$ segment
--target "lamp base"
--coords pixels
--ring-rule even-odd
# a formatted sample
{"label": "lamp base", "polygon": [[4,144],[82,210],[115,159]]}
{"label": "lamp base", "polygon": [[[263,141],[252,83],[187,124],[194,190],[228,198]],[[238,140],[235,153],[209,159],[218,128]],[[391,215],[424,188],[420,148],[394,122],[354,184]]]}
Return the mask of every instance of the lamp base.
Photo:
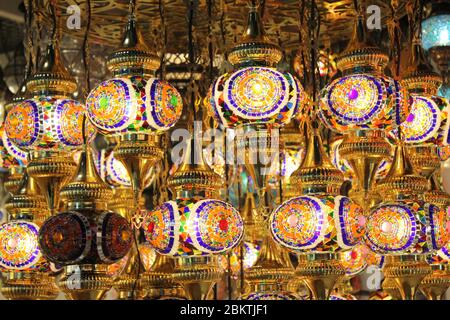
{"label": "lamp base", "polygon": [[113,279],[107,272],[107,265],[74,265],[65,267],[62,275],[57,281],[57,285],[64,293],[69,300],[101,300],[107,291],[111,289],[113,284]]}
{"label": "lamp base", "polygon": [[331,293],[335,285],[345,274],[344,268],[340,262],[338,254],[330,253],[315,253],[313,254],[305,254],[299,255],[299,262],[296,271],[296,275],[303,281],[310,291],[312,300],[328,300]]}
{"label": "lamp base", "polygon": [[431,265],[432,273],[427,275],[422,281],[419,288],[424,295],[426,296],[427,300],[442,300],[442,299],[450,285],[450,265],[446,264],[439,264],[435,265]]}
{"label": "lamp base", "polygon": [[206,300],[214,284],[221,278],[222,272],[217,263],[217,257],[195,257],[177,258],[175,261],[175,267],[173,275],[173,280],[182,285],[189,300]]}
{"label": "lamp base", "polygon": [[431,267],[426,261],[425,255],[413,255],[408,254],[404,255],[392,255],[386,257],[386,264],[383,270],[386,277],[394,279],[399,289],[402,300],[414,300],[415,295],[421,282],[427,275],[431,273]]}
{"label": "lamp base", "polygon": [[5,298],[9,300],[54,300],[58,295],[59,291],[55,283],[54,278],[45,273],[33,271],[21,271],[17,272],[13,272],[3,273],[3,283],[0,291]]}

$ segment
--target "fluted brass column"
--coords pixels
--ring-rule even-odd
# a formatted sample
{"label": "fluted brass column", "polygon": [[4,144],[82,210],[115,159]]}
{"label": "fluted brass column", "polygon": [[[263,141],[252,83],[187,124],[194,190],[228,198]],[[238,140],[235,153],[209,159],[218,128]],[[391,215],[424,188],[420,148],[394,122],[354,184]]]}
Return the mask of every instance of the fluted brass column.
{"label": "fluted brass column", "polygon": [[359,204],[365,208],[369,208],[380,202],[380,196],[375,189],[374,185],[376,173],[382,161],[390,157],[391,148],[384,135],[384,131],[372,130],[359,130],[361,131],[351,132],[345,135],[339,149],[340,156],[348,162],[354,172],[356,179],[350,192],[350,197],[356,200]]}
{"label": "fluted brass column", "polygon": [[223,272],[218,265],[218,260],[216,256],[205,256],[203,257],[179,257],[175,258],[175,267],[173,275],[173,280],[178,283],[180,283],[183,287],[189,300],[206,300],[213,286],[221,277]]}
{"label": "fluted brass column", "polygon": [[185,293],[183,287],[174,281],[173,275],[175,266],[175,260],[171,257],[158,254],[154,265],[151,270],[148,271],[143,274],[140,280],[140,285],[142,289],[143,298],[148,299],[185,299]]}
{"label": "fluted brass column", "polygon": [[327,253],[312,253],[310,254],[303,254],[299,255],[299,263],[296,270],[296,274],[307,286],[311,293],[313,300],[328,300],[331,293],[336,283],[345,276],[345,271],[341,263],[337,254]]}
{"label": "fluted brass column", "polygon": [[442,300],[444,297],[446,292],[450,285],[450,265],[447,263],[443,264],[439,264],[431,265],[431,273],[426,276],[422,281],[419,288],[428,300]]}
{"label": "fluted brass column", "polygon": [[383,270],[386,277],[394,279],[399,289],[402,300],[414,300],[418,288],[421,282],[427,275],[431,273],[431,267],[426,261],[425,255],[418,255],[407,254],[403,255],[390,255],[386,256],[386,264]]}

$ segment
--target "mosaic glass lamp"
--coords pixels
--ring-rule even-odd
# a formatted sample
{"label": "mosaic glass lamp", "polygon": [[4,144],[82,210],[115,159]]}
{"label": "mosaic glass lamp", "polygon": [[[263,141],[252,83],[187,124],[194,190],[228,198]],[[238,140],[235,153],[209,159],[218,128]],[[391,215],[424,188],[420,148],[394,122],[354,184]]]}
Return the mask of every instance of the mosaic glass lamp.
{"label": "mosaic glass lamp", "polygon": [[59,190],[67,181],[74,172],[76,165],[71,157],[71,153],[76,149],[80,149],[83,141],[82,136],[82,120],[85,108],[81,103],[68,97],[76,90],[77,84],[62,64],[59,48],[54,38],[48,46],[39,69],[27,80],[27,89],[32,98],[13,105],[7,115],[5,122],[5,131],[11,142],[19,148],[27,152],[30,160],[28,168],[28,174],[34,177],[45,194],[50,210],[55,213],[59,204]]}
{"label": "mosaic glass lamp", "polygon": [[406,92],[401,87],[399,82],[385,75],[383,71],[386,67],[388,62],[388,55],[368,41],[365,22],[362,16],[358,15],[353,36],[346,50],[336,58],[337,66],[343,75],[334,80],[325,87],[321,93],[320,118],[331,129],[344,134],[344,138],[339,148],[340,156],[347,161],[355,175],[356,180],[349,195],[366,208],[373,204],[380,199],[373,188],[376,173],[382,161],[390,157],[390,145],[385,139],[385,130],[394,127],[400,123],[407,114]]}
{"label": "mosaic glass lamp", "polygon": [[[8,170],[8,175],[4,185],[7,191],[13,194],[17,193],[19,191],[24,171],[24,167],[27,163],[27,156],[26,152],[20,149],[11,142],[6,133],[3,118],[2,120],[2,124],[0,128],[1,137],[0,148],[0,167],[3,169]],[[26,78],[13,98],[5,106],[5,112],[8,113],[14,105],[20,103],[28,98],[28,93],[26,87]],[[25,74],[29,73],[27,68]]]}
{"label": "mosaic glass lamp", "polygon": [[291,74],[278,71],[275,66],[282,58],[282,52],[279,46],[271,42],[265,34],[260,18],[257,6],[251,6],[248,17],[248,23],[243,35],[237,45],[231,48],[228,53],[228,60],[233,66],[233,71],[220,76],[211,86],[207,99],[207,106],[210,113],[215,117],[216,121],[226,127],[236,127],[240,125],[268,125],[276,127],[282,126],[287,123],[301,110],[306,98],[306,94],[298,80]]}
{"label": "mosaic glass lamp", "polygon": [[443,76],[447,78],[449,74],[450,48],[450,4],[444,0],[429,2],[430,9],[426,18],[422,22],[422,45],[424,49],[428,51]]}
{"label": "mosaic glass lamp", "polygon": [[[86,145],[80,157],[80,162],[76,173],[72,181],[61,190],[61,196],[67,207],[67,211],[56,214],[45,221],[39,233],[39,243],[43,254],[49,261],[64,267],[63,272],[57,283],[60,289],[71,299],[99,299],[113,286],[113,280],[108,273],[108,266],[124,257],[131,248],[133,240],[133,234],[129,221],[118,214],[108,210],[107,203],[112,197],[112,191],[101,179],[98,175],[90,148]],[[76,273],[76,284],[72,282]]]}
{"label": "mosaic glass lamp", "polygon": [[[410,92],[410,112],[406,119],[400,126],[402,138],[406,143],[408,150],[411,154],[411,162],[415,170],[429,180],[431,188],[423,194],[423,199],[426,201],[436,205],[442,205],[445,210],[450,200],[440,186],[437,177],[440,166],[439,148],[445,147],[448,143],[449,122],[448,119],[449,105],[447,100],[437,95],[439,87],[442,83],[442,78],[432,70],[426,59],[419,39],[413,40],[411,61],[405,70],[401,81],[402,85]],[[398,136],[398,131],[393,133]]]}
{"label": "mosaic glass lamp", "polygon": [[[136,207],[139,207],[140,195],[142,191],[147,185],[148,181],[145,177],[152,166],[162,159],[163,153],[160,140],[161,134],[170,129],[180,119],[183,107],[182,98],[176,89],[168,83],[154,77],[154,72],[160,67],[160,59],[144,42],[141,34],[137,29],[135,14],[132,7],[124,32],[121,48],[115,51],[108,59],[107,66],[114,73],[114,78],[105,81],[92,90],[87,98],[86,102],[88,117],[98,131],[108,136],[116,136],[119,140],[114,152],[116,159],[122,162],[128,171],[135,196]],[[141,217],[137,214],[136,227],[142,222]]]}
{"label": "mosaic glass lamp", "polygon": [[1,254],[0,265],[2,270],[3,280],[1,291],[2,295],[8,299],[13,300],[30,300],[55,299],[58,294],[58,290],[54,282],[53,273],[50,268],[50,264],[42,255],[38,243],[38,237],[39,227],[42,223],[50,214],[44,197],[40,194],[36,181],[25,173],[21,188],[19,192],[15,194],[6,202],[5,207],[8,211],[9,215],[9,222],[0,226],[0,246]]}
{"label": "mosaic glass lamp", "polygon": [[205,299],[212,286],[221,274],[216,255],[231,250],[239,244],[243,236],[243,221],[238,211],[228,203],[220,200],[218,192],[222,184],[220,176],[211,170],[203,161],[203,157],[199,154],[200,164],[191,164],[192,156],[191,150],[196,150],[189,141],[185,156],[184,162],[168,181],[168,186],[173,192],[174,200],[166,202],[148,213],[144,217],[143,227],[146,239],[155,249],[159,254],[168,255],[177,258],[174,273],[174,280],[183,285],[187,294],[190,299]]}
{"label": "mosaic glass lamp", "polygon": [[363,238],[365,220],[363,209],[349,198],[338,194],[343,181],[343,174],[333,166],[324,151],[320,135],[317,128],[310,127],[311,134],[307,140],[306,155],[298,173],[302,195],[288,200],[282,204],[270,215],[269,224],[273,238],[282,246],[299,254],[299,264],[296,271],[311,291],[314,299],[323,300],[327,299],[336,281],[344,275],[345,271],[339,259],[339,253],[351,249]]}
{"label": "mosaic glass lamp", "polygon": [[448,218],[446,211],[432,204],[421,201],[418,197],[427,190],[428,182],[426,178],[416,173],[407,155],[407,149],[402,141],[396,147],[394,159],[391,169],[386,178],[378,183],[378,187],[385,199],[382,203],[372,208],[366,225],[365,243],[376,253],[386,255],[386,263],[384,267],[385,277],[394,278],[403,299],[413,299],[418,286],[422,280],[431,270],[425,259],[427,254],[431,254],[444,246],[448,240],[447,224]]}

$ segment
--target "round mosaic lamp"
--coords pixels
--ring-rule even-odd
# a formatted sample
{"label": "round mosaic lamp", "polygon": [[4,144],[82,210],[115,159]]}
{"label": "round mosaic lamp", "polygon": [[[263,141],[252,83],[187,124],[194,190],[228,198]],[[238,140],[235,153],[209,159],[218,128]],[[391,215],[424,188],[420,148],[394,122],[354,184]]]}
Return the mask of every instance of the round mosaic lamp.
{"label": "round mosaic lamp", "polygon": [[448,240],[449,236],[446,229],[448,217],[446,211],[434,205],[420,200],[418,196],[425,192],[428,186],[427,179],[415,172],[408,157],[406,148],[401,141],[396,147],[394,159],[391,169],[386,178],[379,182],[378,187],[384,196],[386,200],[372,208],[366,224],[365,243],[376,253],[386,255],[386,264],[384,268],[385,276],[395,279],[403,299],[413,299],[417,288],[422,279],[431,271],[425,260],[426,255],[430,254],[444,246]]}
{"label": "round mosaic lamp", "polygon": [[[2,120],[2,124],[0,128],[1,140],[0,145],[0,167],[3,169],[8,171],[8,175],[4,184],[7,191],[13,194],[17,193],[19,191],[24,172],[24,168],[27,164],[27,156],[26,152],[20,149],[10,141],[6,133],[3,118]],[[27,99],[28,98],[28,94],[26,86],[26,78],[13,98],[5,106],[5,110],[6,114],[10,111],[13,106]],[[28,74],[28,70],[26,70],[24,74]]]}
{"label": "round mosaic lamp", "polygon": [[9,198],[5,205],[10,217],[9,222],[0,227],[0,242],[1,258],[0,264],[4,278],[1,290],[2,295],[11,300],[30,300],[55,299],[58,293],[49,264],[42,255],[38,243],[38,237],[39,227],[42,223],[44,219],[50,215],[45,199],[39,192],[36,181],[25,173],[20,191]]}
{"label": "round mosaic lamp", "polygon": [[[63,273],[57,283],[60,289],[71,299],[99,299],[113,286],[113,280],[108,273],[108,266],[124,257],[131,249],[133,238],[133,234],[130,224],[125,218],[114,212],[107,210],[107,203],[112,197],[112,191],[101,179],[98,175],[90,149],[86,146],[80,157],[80,161],[77,172],[72,181],[61,190],[61,196],[67,207],[67,211],[55,215],[46,220],[42,226],[39,235],[39,243],[43,254],[49,261],[64,267]],[[75,273],[77,276],[76,284],[71,283]],[[93,283],[92,279],[97,279]]]}
{"label": "round mosaic lamp", "polygon": [[296,271],[311,291],[314,299],[326,300],[337,280],[344,276],[345,272],[339,258],[339,253],[351,249],[363,238],[365,221],[363,209],[349,198],[344,196],[339,196],[339,190],[343,182],[343,174],[332,165],[325,153],[318,130],[310,128],[311,135],[308,139],[305,158],[298,172],[302,195],[288,200],[283,203],[270,215],[269,224],[273,238],[282,246],[299,254],[299,264]]}
{"label": "round mosaic lamp", "polygon": [[279,46],[271,42],[265,34],[260,18],[257,6],[251,6],[248,17],[248,23],[243,35],[237,45],[233,46],[228,53],[228,60],[233,66],[233,71],[225,74],[216,79],[210,88],[207,106],[210,113],[215,117],[216,121],[226,127],[236,127],[242,125],[267,125],[277,127],[282,126],[290,122],[292,117],[298,114],[306,100],[306,94],[298,80],[291,74],[278,71],[275,66],[282,58],[282,52]]}
{"label": "round mosaic lamp", "polygon": [[410,103],[411,107],[409,115],[404,122],[400,126],[402,137],[406,143],[411,154],[411,162],[416,170],[430,181],[430,189],[423,194],[423,200],[442,207],[446,210],[450,202],[450,198],[442,189],[437,179],[438,172],[440,168],[440,158],[438,149],[447,146],[448,142],[449,123],[448,119],[449,105],[447,100],[438,96],[438,90],[442,82],[441,77],[433,71],[426,59],[422,48],[419,43],[420,41],[416,39],[413,44],[412,57],[411,61],[403,76],[402,85],[410,92]]}
{"label": "round mosaic lamp", "polygon": [[185,155],[185,161],[175,173],[169,178],[168,185],[172,190],[176,200],[166,202],[146,214],[144,218],[143,227],[146,239],[155,249],[159,254],[172,256],[177,258],[174,273],[174,280],[182,284],[187,294],[190,299],[205,299],[212,286],[219,277],[221,272],[215,255],[231,250],[239,244],[243,236],[243,221],[238,211],[229,204],[218,199],[218,191],[221,185],[221,178],[215,173],[203,162],[202,155],[198,155],[201,160],[199,164],[191,164],[191,150],[196,150],[189,142]]}
{"label": "round mosaic lamp", "polygon": [[427,16],[421,23],[422,39],[422,45],[425,50],[427,50],[444,77],[448,77],[449,73],[450,49],[450,4],[444,0],[437,1],[431,1],[427,4],[429,8]]}
{"label": "round mosaic lamp", "polygon": [[81,147],[83,141],[82,136],[82,120],[84,113],[84,106],[76,100],[72,100],[69,96],[76,90],[77,85],[61,62],[60,52],[56,40],[52,40],[47,49],[39,70],[30,77],[27,82],[27,88],[32,98],[13,105],[7,115],[5,122],[5,131],[10,141],[19,148],[27,152],[30,160],[28,168],[28,174],[34,177],[44,192],[50,209],[53,213],[58,208],[59,200],[59,190],[68,180],[73,173],[76,167],[70,153]]}
{"label": "round mosaic lamp", "polygon": [[[145,176],[153,165],[162,159],[163,153],[160,143],[161,134],[174,126],[181,116],[183,107],[182,98],[175,88],[168,83],[154,77],[154,72],[160,67],[160,59],[143,41],[141,34],[137,29],[134,11],[134,6],[130,6],[130,16],[126,25],[121,48],[115,51],[108,59],[107,66],[114,73],[114,78],[105,81],[92,90],[86,100],[87,112],[90,120],[98,131],[108,136],[117,136],[119,140],[114,152],[115,158],[123,163],[129,173],[135,196],[135,206],[139,208],[140,194],[147,185],[148,181]],[[141,216],[137,214],[135,223],[138,228],[142,221]]]}
{"label": "round mosaic lamp", "polygon": [[334,80],[324,88],[321,94],[320,117],[327,126],[332,129],[344,134],[344,138],[339,148],[340,156],[347,161],[355,175],[356,180],[349,195],[367,208],[380,199],[373,188],[376,173],[382,161],[390,157],[390,145],[385,139],[385,130],[394,127],[400,123],[406,115],[408,107],[406,100],[407,93],[401,87],[399,82],[383,74],[383,69],[388,65],[388,56],[379,48],[369,43],[366,34],[366,25],[362,15],[358,15],[353,36],[346,50],[336,58],[337,66],[343,75]]}

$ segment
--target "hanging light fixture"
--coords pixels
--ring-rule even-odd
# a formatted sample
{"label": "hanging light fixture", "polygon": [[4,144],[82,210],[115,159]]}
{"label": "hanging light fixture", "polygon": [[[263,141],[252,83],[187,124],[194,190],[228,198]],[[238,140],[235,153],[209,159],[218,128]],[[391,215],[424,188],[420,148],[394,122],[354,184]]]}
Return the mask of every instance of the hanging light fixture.
{"label": "hanging light fixture", "polygon": [[428,51],[434,61],[441,72],[443,77],[448,80],[449,72],[450,50],[450,4],[444,0],[439,0],[435,1],[429,1],[426,5],[427,12],[426,13],[426,17],[422,22],[421,28],[422,38],[422,45],[424,49]]}
{"label": "hanging light fixture", "polygon": [[143,227],[147,241],[161,254],[176,257],[173,280],[183,286],[189,299],[206,299],[213,284],[219,279],[221,274],[216,255],[230,250],[237,246],[243,237],[243,222],[239,212],[229,204],[218,199],[218,191],[221,185],[221,178],[204,163],[202,155],[198,155],[200,160],[198,164],[192,164],[194,148],[193,139],[188,144],[183,165],[169,178],[168,186],[173,192],[176,200],[166,202],[145,215]]}
{"label": "hanging light fixture", "polygon": [[[86,101],[87,109],[89,118],[98,131],[106,135],[115,135],[119,140],[114,152],[116,159],[122,161],[129,173],[135,196],[135,206],[139,207],[140,194],[148,184],[147,173],[154,164],[162,159],[163,151],[160,144],[160,138],[161,134],[171,128],[179,120],[183,108],[182,99],[177,90],[168,83],[151,76],[160,65],[160,59],[143,41],[142,34],[137,30],[135,12],[135,1],[131,0],[129,17],[124,32],[122,47],[114,52],[108,59],[107,66],[114,74],[114,78],[103,82],[91,91]],[[138,228],[143,219],[137,211],[134,222]]]}
{"label": "hanging light fixture", "polygon": [[355,175],[356,180],[349,195],[366,208],[370,207],[380,199],[373,187],[376,173],[382,161],[390,157],[390,146],[385,137],[385,130],[397,126],[404,118],[408,109],[406,94],[397,81],[383,74],[383,69],[387,66],[388,57],[381,49],[369,43],[367,36],[366,25],[362,14],[358,13],[353,36],[347,48],[336,59],[337,66],[343,75],[337,78],[325,87],[322,92],[320,117],[331,129],[344,134],[344,138],[339,148],[340,156],[347,161]]}
{"label": "hanging light fixture", "polygon": [[316,300],[327,300],[336,282],[345,275],[345,271],[339,259],[339,252],[352,249],[363,237],[365,220],[362,208],[347,197],[339,195],[339,190],[343,182],[343,174],[331,164],[324,151],[322,141],[317,128],[310,127],[307,140],[306,155],[298,171],[298,177],[302,195],[288,200],[279,206],[270,216],[269,224],[272,235],[279,244],[299,254],[299,263],[297,267],[297,274],[305,283],[312,293],[312,298]]}
{"label": "hanging light fixture", "polygon": [[440,167],[440,160],[438,148],[448,145],[449,141],[449,123],[448,119],[449,105],[447,101],[436,94],[442,82],[441,77],[433,71],[425,58],[423,50],[420,45],[420,39],[413,39],[412,52],[412,58],[408,67],[405,71],[401,83],[410,92],[410,112],[406,119],[400,126],[401,132],[411,154],[411,162],[414,168],[422,175],[430,181],[430,189],[423,194],[423,200],[441,207],[446,210],[450,202],[450,198],[442,189],[437,179],[437,171]]}
{"label": "hanging light fixture", "polygon": [[[67,211],[56,214],[45,221],[39,233],[39,244],[44,256],[50,261],[64,267],[63,273],[57,283],[60,289],[71,299],[99,299],[113,286],[113,279],[108,274],[107,266],[123,258],[129,251],[132,245],[133,235],[130,225],[126,219],[118,214],[107,210],[107,203],[112,197],[112,191],[101,179],[97,173],[91,149],[86,141],[85,146],[81,154],[77,172],[72,181],[61,190],[61,197],[66,203]],[[76,274],[76,284],[72,282]]]}
{"label": "hanging light fixture", "polygon": [[448,235],[446,229],[447,219],[447,212],[439,207],[420,200],[419,196],[427,190],[428,184],[427,179],[415,172],[408,157],[404,143],[400,141],[395,150],[394,161],[386,178],[379,182],[378,187],[385,200],[377,206],[373,207],[367,220],[365,242],[376,253],[386,255],[386,264],[383,269],[386,277],[394,279],[403,299],[408,300],[414,298],[418,286],[423,279],[431,270],[425,259],[427,254],[430,254],[444,246],[448,240]]}
{"label": "hanging light fixture", "polygon": [[45,199],[40,193],[37,185],[34,179],[25,173],[21,190],[10,198],[5,205],[10,217],[9,222],[0,226],[0,239],[1,257],[0,262],[4,279],[1,292],[7,299],[45,300],[57,298],[58,290],[54,282],[51,269],[50,264],[42,255],[38,243],[38,237],[39,227],[46,217],[50,215]]}
{"label": "hanging light fixture", "polygon": [[81,103],[70,98],[70,94],[76,90],[77,86],[74,80],[62,63],[58,45],[59,37],[59,27],[55,6],[51,6],[54,22],[52,38],[47,47],[44,57],[38,70],[27,79],[27,90],[32,97],[12,106],[5,121],[5,132],[13,144],[27,152],[30,160],[27,170],[28,174],[35,178],[46,198],[51,212],[56,213],[59,208],[59,190],[68,180],[74,172],[76,165],[72,158],[71,153],[82,145],[83,141],[82,130],[82,120],[85,108]]}

